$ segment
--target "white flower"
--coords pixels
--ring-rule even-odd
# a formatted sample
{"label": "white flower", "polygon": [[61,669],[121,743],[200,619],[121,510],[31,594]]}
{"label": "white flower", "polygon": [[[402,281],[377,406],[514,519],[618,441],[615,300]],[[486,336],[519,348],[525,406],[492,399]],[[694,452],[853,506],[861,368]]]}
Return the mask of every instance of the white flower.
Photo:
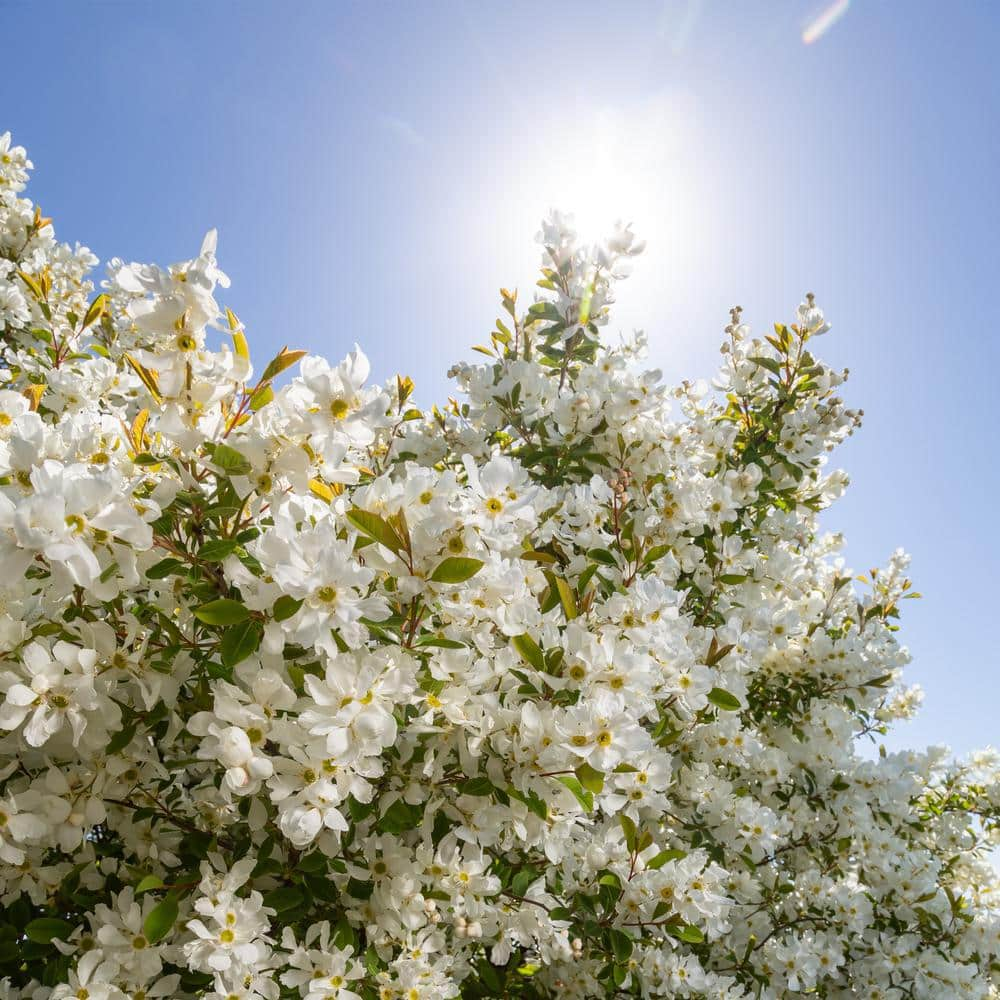
{"label": "white flower", "polygon": [[23,654],[23,669],[28,676],[21,682],[17,673],[6,673],[0,682],[6,688],[4,705],[0,707],[0,729],[14,730],[28,719],[23,731],[26,742],[33,747],[41,747],[68,722],[72,731],[73,746],[78,744],[88,723],[89,714],[105,708],[111,714],[118,712],[109,699],[99,696],[95,688],[95,664],[98,656],[95,651],[80,648],[61,640],[55,643],[50,653],[41,643],[35,642],[26,647]]}

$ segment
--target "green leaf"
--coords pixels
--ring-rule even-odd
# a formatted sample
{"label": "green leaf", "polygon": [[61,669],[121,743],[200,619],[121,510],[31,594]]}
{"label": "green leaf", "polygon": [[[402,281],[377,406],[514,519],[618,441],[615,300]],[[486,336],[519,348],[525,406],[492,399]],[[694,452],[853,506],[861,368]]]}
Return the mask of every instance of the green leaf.
{"label": "green leaf", "polygon": [[89,306],[84,318],[83,327],[86,328],[96,321],[106,311],[110,301],[108,294],[102,293],[97,296]]}
{"label": "green leaf", "polygon": [[199,559],[205,561],[221,561],[227,557],[235,551],[239,544],[235,539],[223,538],[207,541],[199,550],[197,554]]}
{"label": "green leaf", "polygon": [[233,625],[244,621],[250,617],[250,611],[246,606],[236,600],[228,599],[217,599],[200,606],[194,610],[194,615],[202,622],[212,625]]}
{"label": "green leaf", "polygon": [[167,935],[176,920],[178,913],[178,899],[175,894],[170,893],[148,913],[143,924],[143,932],[149,943],[155,943]]}
{"label": "green leaf", "polygon": [[595,769],[585,762],[582,762],[575,770],[576,775],[583,787],[594,794],[600,794],[603,790],[605,778],[604,773]]}
{"label": "green leaf", "polygon": [[240,452],[230,446],[223,443],[218,443],[211,447],[211,457],[212,463],[230,475],[248,475],[252,470],[252,466],[248,459]]}
{"label": "green leaf", "polygon": [[484,958],[479,961],[476,966],[481,981],[486,988],[495,996],[504,996],[504,982],[498,970],[488,959]]}
{"label": "green leaf", "polygon": [[274,391],[270,384],[265,384],[254,392],[250,400],[250,406],[251,410],[256,411],[262,408],[274,399]]}
{"label": "green leaf", "polygon": [[688,943],[695,944],[704,942],[704,934],[698,927],[689,924],[681,925],[665,924],[664,926],[668,933],[677,938]]}
{"label": "green leaf", "polygon": [[547,819],[547,807],[545,803],[537,793],[531,790],[526,794],[512,787],[508,787],[507,794],[511,797],[521,802],[527,806],[528,810],[543,820]]}
{"label": "green leaf", "polygon": [[267,381],[271,379],[293,365],[309,352],[301,350],[288,351],[287,347],[283,347],[279,353],[269,363],[265,369],[261,377],[261,381]]}
{"label": "green leaf", "polygon": [[614,556],[609,550],[601,548],[588,549],[587,558],[594,562],[609,566],[616,566],[617,562]]}
{"label": "green leaf", "polygon": [[401,799],[397,799],[385,812],[379,820],[377,825],[380,832],[399,834],[416,828],[420,823],[423,811],[421,807],[408,805]]}
{"label": "green leaf", "polygon": [[257,651],[261,642],[263,631],[262,625],[258,621],[248,620],[225,629],[220,646],[220,657],[223,665],[229,667],[235,666]]}
{"label": "green leaf", "polygon": [[447,583],[451,584],[465,582],[476,574],[484,564],[482,560],[465,557],[448,557],[438,564],[429,578],[431,582]]}
{"label": "green leaf", "polygon": [[627,962],[632,953],[634,943],[632,938],[622,930],[613,927],[609,932],[609,936],[613,954],[617,962],[622,963]]}
{"label": "green leaf", "polygon": [[147,579],[156,580],[163,579],[179,570],[183,569],[184,565],[182,561],[172,557],[167,557],[154,564],[146,572]]}
{"label": "green leaf", "polygon": [[115,734],[108,743],[105,749],[105,753],[110,756],[119,752],[130,744],[137,730],[137,724],[133,723],[132,725],[127,726]]}
{"label": "green leaf", "polygon": [[66,942],[76,926],[62,919],[48,917],[42,917],[31,921],[25,926],[24,931],[29,940],[41,944],[49,944],[55,937]]}
{"label": "green leaf", "polygon": [[687,852],[680,850],[665,850],[656,855],[645,864],[646,869],[655,870],[660,868],[668,862],[682,859],[687,856]]}
{"label": "green leaf", "polygon": [[521,635],[513,637],[511,641],[522,657],[532,666],[537,670],[541,671],[545,671],[545,663],[542,651],[536,642],[529,634],[526,633]]}
{"label": "green leaf", "polygon": [[493,784],[487,777],[479,776],[460,783],[457,787],[460,794],[475,796],[488,796],[492,794],[495,789]]}
{"label": "green leaf", "polygon": [[630,853],[635,852],[638,840],[638,833],[636,824],[629,816],[624,813],[619,813],[619,821],[624,834],[627,848]]}
{"label": "green leaf", "polygon": [[781,371],[780,363],[777,359],[758,356],[753,356],[749,360],[777,375],[780,375]]}
{"label": "green leaf", "polygon": [[593,796],[591,792],[585,788],[575,776],[562,775],[555,776],[559,782],[569,789],[585,811],[590,812],[593,810]]}
{"label": "green leaf", "polygon": [[662,558],[671,551],[670,545],[658,545],[650,548],[643,558],[643,565],[648,566]]}
{"label": "green leaf", "polygon": [[715,687],[707,694],[708,700],[714,705],[723,710],[728,711],[739,711],[742,707],[741,703],[735,696],[721,688]]}
{"label": "green leaf", "polygon": [[467,648],[467,644],[458,640],[450,639],[443,636],[428,634],[417,640],[415,644],[418,647],[430,647],[452,649],[462,649]]}
{"label": "green leaf", "polygon": [[135,896],[148,891],[161,888],[165,885],[163,880],[154,875],[147,875],[140,881],[135,890]]}
{"label": "green leaf", "polygon": [[560,577],[556,577],[555,581],[559,596],[566,618],[571,620],[578,616],[578,610],[574,593],[568,582]]}
{"label": "green leaf", "polygon": [[346,514],[347,520],[360,532],[365,536],[383,545],[396,555],[403,547],[403,542],[387,521],[378,515],[353,506]]}
{"label": "green leaf", "polygon": [[294,598],[289,595],[283,595],[276,600],[273,609],[273,617],[276,622],[281,622],[290,618],[296,614],[303,604],[303,600]]}
{"label": "green leaf", "polygon": [[278,887],[265,894],[263,898],[264,905],[273,909],[279,913],[292,909],[299,905],[306,899],[302,890],[295,886]]}
{"label": "green leaf", "polygon": [[347,892],[352,896],[358,899],[365,900],[369,899],[373,893],[374,887],[373,883],[359,880],[352,877],[349,880],[347,886]]}

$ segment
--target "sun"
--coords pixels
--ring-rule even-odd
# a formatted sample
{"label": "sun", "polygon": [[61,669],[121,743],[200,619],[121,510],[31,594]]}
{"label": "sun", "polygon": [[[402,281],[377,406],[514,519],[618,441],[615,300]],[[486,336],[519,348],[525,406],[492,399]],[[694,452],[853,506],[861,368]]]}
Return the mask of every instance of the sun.
{"label": "sun", "polygon": [[693,193],[698,186],[696,179],[685,176],[692,133],[691,114],[685,101],[662,95],[638,104],[591,109],[582,117],[573,117],[547,133],[551,138],[544,153],[523,176],[537,204],[540,194],[547,202],[545,209],[557,209],[572,216],[581,242],[589,244],[609,235],[618,223],[634,223],[641,238],[655,239],[657,229],[670,219],[671,227],[687,224],[690,201],[683,192]]}

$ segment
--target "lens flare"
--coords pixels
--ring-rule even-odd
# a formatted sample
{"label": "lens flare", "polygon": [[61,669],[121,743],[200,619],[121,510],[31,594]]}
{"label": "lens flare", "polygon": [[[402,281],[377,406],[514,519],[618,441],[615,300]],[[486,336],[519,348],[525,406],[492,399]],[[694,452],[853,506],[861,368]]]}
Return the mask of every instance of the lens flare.
{"label": "lens flare", "polygon": [[804,28],[802,35],[803,44],[810,45],[819,40],[847,11],[850,5],[850,0],[836,0]]}

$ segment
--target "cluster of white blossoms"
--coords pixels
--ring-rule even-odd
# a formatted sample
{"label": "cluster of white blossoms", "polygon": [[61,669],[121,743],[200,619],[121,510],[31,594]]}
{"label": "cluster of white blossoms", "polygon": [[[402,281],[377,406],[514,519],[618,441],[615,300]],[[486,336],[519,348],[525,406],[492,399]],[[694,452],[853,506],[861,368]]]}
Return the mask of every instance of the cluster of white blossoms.
{"label": "cluster of white blossoms", "polygon": [[670,389],[638,367],[642,338],[616,346],[600,341],[616,283],[641,247],[625,227],[598,248],[579,247],[566,218],[545,222],[539,299],[522,312],[508,290],[482,364],[455,366],[458,392],[445,408],[418,409],[409,378],[373,387],[360,349],[336,365],[285,348],[256,374],[240,320],[215,300],[226,285],[210,234],[197,257],[168,269],[113,260],[99,289],[87,278],[96,261],[87,249],[57,244],[50,221],[22,194],[31,164],[6,134],[0,141],[0,999],[11,1000],[206,998],[213,1000],[429,1000],[454,997],[936,998],[1000,996],[1000,886],[988,856],[1000,839],[1000,760],[991,752],[957,764],[943,754],[869,753],[880,731],[915,709],[917,694],[902,687],[896,617],[911,588],[903,555],[857,579],[817,517],[847,485],[826,457],[860,422],[837,394],[844,378],[810,353],[826,321],[809,295],[791,324],[755,339],[734,309],[717,380]]}

